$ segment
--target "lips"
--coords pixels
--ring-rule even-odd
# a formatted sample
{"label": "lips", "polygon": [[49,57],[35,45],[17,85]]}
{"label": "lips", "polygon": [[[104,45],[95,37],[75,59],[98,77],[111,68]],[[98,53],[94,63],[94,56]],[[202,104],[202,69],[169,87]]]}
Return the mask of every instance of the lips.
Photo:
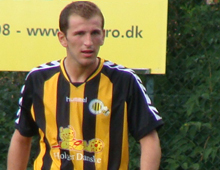
{"label": "lips", "polygon": [[83,50],[81,51],[84,56],[87,57],[91,57],[93,55],[94,51],[95,50]]}
{"label": "lips", "polygon": [[82,53],[85,53],[90,54],[94,52],[93,50],[82,50]]}

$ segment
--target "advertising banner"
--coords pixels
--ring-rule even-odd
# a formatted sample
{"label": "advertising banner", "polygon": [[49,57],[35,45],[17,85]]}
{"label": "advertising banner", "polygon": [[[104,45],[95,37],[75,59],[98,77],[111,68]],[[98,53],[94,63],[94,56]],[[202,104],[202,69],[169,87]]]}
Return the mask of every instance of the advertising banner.
{"label": "advertising banner", "polygon": [[[149,69],[151,74],[165,74],[166,58],[166,44],[167,22],[167,12],[168,0],[141,1],[133,0],[93,0],[101,9],[105,18],[105,42],[100,50],[99,57],[106,59],[133,69]],[[72,0],[0,0],[0,71],[28,71],[37,66],[46,62],[60,59],[64,57],[66,52],[59,42],[57,36],[59,21],[59,17],[60,11]]]}

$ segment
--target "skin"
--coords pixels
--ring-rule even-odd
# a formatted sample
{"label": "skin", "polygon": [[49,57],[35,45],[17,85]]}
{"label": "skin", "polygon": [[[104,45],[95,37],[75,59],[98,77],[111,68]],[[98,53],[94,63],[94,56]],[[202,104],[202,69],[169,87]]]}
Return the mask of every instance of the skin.
{"label": "skin", "polygon": [[28,163],[31,146],[31,142],[32,138],[30,137],[26,137],[22,136],[18,130],[15,130],[15,131],[12,137],[9,149],[8,154],[7,170],[26,170],[27,164]]}
{"label": "skin", "polygon": [[141,170],[158,170],[159,168],[161,156],[161,152],[160,141],[156,130],[155,130],[151,132],[151,133],[144,137],[140,140],[141,150],[141,160],[140,164]]}
{"label": "skin", "polygon": [[69,19],[69,27],[66,36],[63,32],[59,32],[58,35],[59,40],[62,46],[66,48],[67,56],[65,62],[65,67],[70,78],[72,82],[84,82],[88,77],[97,67],[99,62],[97,58],[100,46],[102,46],[104,42],[104,38],[105,36],[104,31],[102,27],[101,17],[97,15],[89,19],[85,19],[79,16],[75,15],[71,15]]}

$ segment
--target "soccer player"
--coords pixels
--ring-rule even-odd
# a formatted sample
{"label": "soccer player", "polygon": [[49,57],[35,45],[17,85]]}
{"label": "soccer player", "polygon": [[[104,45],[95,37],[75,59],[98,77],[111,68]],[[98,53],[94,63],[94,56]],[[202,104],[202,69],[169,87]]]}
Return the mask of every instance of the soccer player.
{"label": "soccer player", "polygon": [[140,164],[141,170],[157,170],[159,167],[161,155],[160,143],[157,130],[163,123],[162,119],[148,97],[146,91],[139,78],[132,70],[103,59],[98,57],[99,47],[103,45],[105,36],[104,25],[104,19],[100,10],[94,3],[86,1],[77,1],[71,3],[64,8],[61,13],[59,22],[60,30],[58,37],[61,44],[66,50],[66,57],[58,61],[49,62],[31,70],[25,79],[25,83],[21,91],[21,97],[19,101],[19,107],[15,124],[16,129],[11,140],[8,156],[8,170],[25,170],[27,165],[31,148],[32,135],[39,135],[38,145],[39,149],[33,165],[34,170],[128,170],[129,159],[128,140],[128,130],[140,144],[141,152]]}

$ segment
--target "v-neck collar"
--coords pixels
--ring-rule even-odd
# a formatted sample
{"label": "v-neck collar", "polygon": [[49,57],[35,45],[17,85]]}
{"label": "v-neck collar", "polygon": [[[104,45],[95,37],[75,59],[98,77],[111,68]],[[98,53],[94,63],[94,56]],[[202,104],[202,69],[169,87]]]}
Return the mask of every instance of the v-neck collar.
{"label": "v-neck collar", "polygon": [[[99,73],[103,67],[104,61],[104,59],[98,57],[99,61],[98,67],[97,67],[93,73],[89,76],[88,77],[85,81],[85,82],[77,83],[77,86],[81,86],[80,85],[85,83],[86,81],[87,82],[92,79],[98,74],[99,74]],[[64,63],[66,57],[62,59],[60,63],[60,65],[61,71],[65,78],[68,82],[74,85],[74,82],[71,82],[71,81],[67,73],[65,68]]]}

